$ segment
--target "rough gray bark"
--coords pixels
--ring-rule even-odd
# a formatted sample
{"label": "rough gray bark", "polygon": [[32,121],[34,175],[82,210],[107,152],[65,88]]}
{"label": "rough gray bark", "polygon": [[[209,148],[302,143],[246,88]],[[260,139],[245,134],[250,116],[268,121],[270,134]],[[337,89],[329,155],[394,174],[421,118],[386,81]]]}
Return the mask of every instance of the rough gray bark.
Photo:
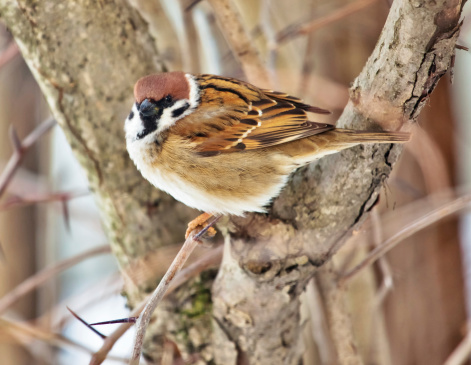
{"label": "rough gray bark", "polygon": [[[54,0],[28,1],[0,0],[0,15],[14,35],[28,64],[45,94],[49,104],[88,175],[91,187],[96,193],[112,246],[121,266],[125,267],[162,244],[181,240],[186,224],[195,214],[150,186],[138,173],[127,156],[122,129],[124,119],[132,102],[132,87],[136,79],[145,74],[163,70],[154,41],[141,17],[123,0],[58,2]],[[376,200],[380,185],[389,174],[401,149],[389,146],[362,146],[330,157],[296,172],[288,186],[274,203],[268,215],[249,215],[245,218],[233,218],[229,224],[224,261],[212,290],[214,323],[213,341],[203,329],[178,338],[182,328],[207,328],[208,314],[204,312],[204,323],[199,316],[182,317],[178,310],[164,306],[158,310],[163,313],[167,310],[179,318],[178,331],[173,326],[174,338],[182,352],[190,352],[198,341],[205,349],[204,360],[208,362],[215,358],[219,364],[234,364],[244,359],[255,364],[298,364],[301,354],[299,312],[299,296],[317,268],[334,254],[345,237],[360,223]],[[337,124],[360,129],[376,129],[378,124],[389,130],[413,122],[439,79],[449,67],[459,29],[459,18],[463,3],[457,0],[421,1],[396,0],[393,4],[388,20],[375,50],[352,88],[351,99]],[[137,302],[155,282],[137,287],[129,283],[126,289],[131,305]],[[169,328],[165,323],[166,317],[160,317],[158,325],[150,330],[148,338],[155,345]],[[337,352],[345,355],[345,363],[360,363],[359,359],[348,344]],[[323,287],[336,286],[335,279],[331,274],[323,278]],[[160,346],[153,351],[148,343],[148,354],[155,358],[159,356]],[[206,297],[199,301],[209,311]],[[178,303],[188,306],[188,300],[178,299]],[[328,319],[334,326],[334,313]]]}
{"label": "rough gray bark", "polygon": [[[128,157],[124,142],[123,122],[133,103],[132,89],[136,80],[143,75],[163,70],[162,64],[158,62],[154,39],[149,34],[147,25],[136,11],[125,0],[107,1],[70,1],[58,3],[54,1],[1,1],[0,16],[13,34],[24,57],[40,86],[54,115],[57,119],[88,176],[90,187],[96,194],[113,250],[120,264],[124,268],[160,245],[177,242],[181,239],[187,221],[194,213],[180,204],[175,207],[172,199],[156,190],[141,177]],[[131,303],[142,298],[142,293],[129,282],[127,290]]]}
{"label": "rough gray bark", "polygon": [[[234,225],[231,255],[226,255],[213,289],[214,312],[218,331],[227,335],[216,336],[216,358],[224,358],[223,364],[236,364],[242,353],[249,357],[250,363],[265,364],[279,363],[297,364],[301,355],[300,350],[299,296],[308,278],[336,252],[344,238],[364,220],[365,214],[375,203],[381,183],[389,174],[400,151],[400,147],[374,145],[357,147],[327,158],[298,172],[274,204],[268,216],[258,215],[231,219]],[[463,3],[459,1],[403,1],[394,2],[377,46],[351,89],[351,98],[337,125],[360,129],[373,129],[378,124],[386,129],[394,129],[413,123],[440,78],[449,69],[459,31],[459,19]],[[344,338],[338,338],[344,344],[343,349],[337,348],[341,363],[356,364],[361,363],[351,343]],[[327,313],[330,326],[335,326],[340,313]],[[328,287],[326,280],[335,281],[335,277],[329,273],[327,278],[323,277],[323,287]],[[225,350],[230,342],[235,350],[231,358]]]}

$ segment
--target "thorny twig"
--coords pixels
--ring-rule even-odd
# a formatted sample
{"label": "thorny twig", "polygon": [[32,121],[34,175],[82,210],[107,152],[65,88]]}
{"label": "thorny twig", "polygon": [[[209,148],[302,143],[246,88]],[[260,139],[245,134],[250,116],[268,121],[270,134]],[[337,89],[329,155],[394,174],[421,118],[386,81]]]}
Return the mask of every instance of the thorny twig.
{"label": "thorny twig", "polygon": [[[52,346],[60,348],[72,348],[87,353],[92,353],[92,350],[61,335],[46,331],[38,327],[36,327],[24,322],[17,322],[0,316],[0,329],[4,331],[9,331],[12,336],[19,338],[34,338],[42,341]],[[120,357],[113,356],[109,356],[109,359],[124,362],[127,361]]]}
{"label": "thorny twig", "polygon": [[207,231],[211,227],[218,221],[221,216],[216,216],[207,224],[208,225],[197,233],[191,232],[165,274],[157,287],[152,294],[138,319],[135,339],[134,342],[133,351],[129,365],[138,365],[140,357],[145,333],[151,318],[153,312],[169,288],[171,283],[175,276],[182,268],[188,258],[198,244],[200,239]]}
{"label": "thorny twig", "polygon": [[107,338],[106,337],[106,336],[94,328],[93,329],[92,325],[87,322],[83,319],[81,317],[68,307],[67,306],[68,311],[78,320],[82,323],[93,332],[103,339]]}
{"label": "thorny twig", "polygon": [[367,267],[385,254],[405,239],[419,231],[435,223],[440,220],[453,214],[469,206],[471,202],[471,193],[458,198],[450,202],[444,204],[412,222],[384,242],[373,250],[370,253],[361,263],[351,270],[343,275],[339,280],[339,285],[343,285],[362,270]]}
{"label": "thorny twig", "polygon": [[43,269],[34,275],[28,278],[0,299],[0,314],[2,313],[20,298],[29,292],[60,272],[65,270],[88,258],[93,257],[99,254],[109,253],[110,249],[109,245],[103,245],[62,261],[48,268]]}
{"label": "thorny twig", "polygon": [[0,176],[0,197],[3,195],[14,174],[19,167],[25,155],[25,153],[41,136],[52,128],[56,123],[55,118],[50,117],[39,125],[21,142],[12,126],[10,132],[10,137],[14,150],[13,154],[9,160],[4,170]]}
{"label": "thorny twig", "polygon": [[70,200],[90,194],[90,191],[80,191],[76,192],[66,192],[50,193],[33,195],[25,196],[21,196],[15,195],[10,197],[2,204],[0,204],[0,211],[18,207],[41,203],[58,201],[62,202]]}
{"label": "thorny twig", "polygon": [[280,31],[276,38],[279,45],[300,36],[313,32],[334,22],[338,21],[367,7],[378,0],[359,0],[355,2],[350,3],[335,11],[323,17],[299,24],[292,25]]}
{"label": "thorny twig", "polygon": [[[213,266],[219,265],[222,258],[223,246],[221,245],[205,255],[200,259],[179,272],[175,277],[164,296],[168,295],[190,278],[207,269]],[[114,345],[129,328],[133,326],[132,322],[122,324],[105,339],[100,349],[94,353],[90,362],[89,365],[101,365],[106,358]],[[131,317],[135,317],[139,316],[147,302],[148,298],[147,298],[141,303],[130,313]]]}

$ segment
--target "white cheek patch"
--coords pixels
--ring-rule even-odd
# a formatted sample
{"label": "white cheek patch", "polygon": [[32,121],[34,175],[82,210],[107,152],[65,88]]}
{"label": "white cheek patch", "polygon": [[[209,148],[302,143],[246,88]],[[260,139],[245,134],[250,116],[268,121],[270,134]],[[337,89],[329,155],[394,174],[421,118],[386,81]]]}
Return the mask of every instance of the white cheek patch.
{"label": "white cheek patch", "polygon": [[198,84],[194,76],[190,74],[185,74],[185,76],[188,82],[190,91],[189,94],[189,99],[188,101],[190,105],[190,109],[192,110],[196,108],[199,104],[200,102],[199,89]]}
{"label": "white cheek patch", "polygon": [[[171,107],[165,108],[161,116],[157,121],[157,128],[156,132],[159,133],[171,127],[180,119],[191,113],[193,110],[190,103],[188,99],[184,99],[176,101]],[[185,108],[183,107],[188,106],[186,110],[181,114],[177,116],[173,116],[174,111],[176,111],[181,108]]]}
{"label": "white cheek patch", "polygon": [[138,135],[143,132],[144,128],[144,125],[139,116],[139,113],[137,109],[136,103],[134,103],[131,112],[125,121],[125,125],[124,128],[127,141],[128,140],[132,140],[132,141],[136,140]]}

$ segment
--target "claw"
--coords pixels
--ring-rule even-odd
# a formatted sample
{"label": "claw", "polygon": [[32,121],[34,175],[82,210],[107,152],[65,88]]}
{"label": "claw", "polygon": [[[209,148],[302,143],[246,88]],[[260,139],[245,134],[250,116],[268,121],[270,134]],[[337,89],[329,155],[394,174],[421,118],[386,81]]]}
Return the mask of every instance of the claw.
{"label": "claw", "polygon": [[[195,230],[199,231],[207,226],[209,222],[208,222],[213,215],[208,213],[204,213],[199,216],[190,222],[189,222],[187,230],[184,238],[188,238],[191,233]],[[210,238],[214,237],[217,232],[215,228],[214,227],[210,227],[205,234],[206,237]]]}

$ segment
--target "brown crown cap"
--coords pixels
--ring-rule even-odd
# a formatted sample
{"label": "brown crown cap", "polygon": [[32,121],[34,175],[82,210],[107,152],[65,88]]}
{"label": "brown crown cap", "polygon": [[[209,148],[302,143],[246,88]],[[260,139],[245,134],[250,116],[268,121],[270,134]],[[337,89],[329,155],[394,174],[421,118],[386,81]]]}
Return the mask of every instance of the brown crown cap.
{"label": "brown crown cap", "polygon": [[142,78],[137,81],[134,88],[134,95],[137,102],[140,103],[145,99],[151,99],[158,101],[167,95],[171,95],[173,99],[189,99],[189,94],[190,90],[188,81],[183,72],[177,71],[179,72],[173,72],[149,75]]}

